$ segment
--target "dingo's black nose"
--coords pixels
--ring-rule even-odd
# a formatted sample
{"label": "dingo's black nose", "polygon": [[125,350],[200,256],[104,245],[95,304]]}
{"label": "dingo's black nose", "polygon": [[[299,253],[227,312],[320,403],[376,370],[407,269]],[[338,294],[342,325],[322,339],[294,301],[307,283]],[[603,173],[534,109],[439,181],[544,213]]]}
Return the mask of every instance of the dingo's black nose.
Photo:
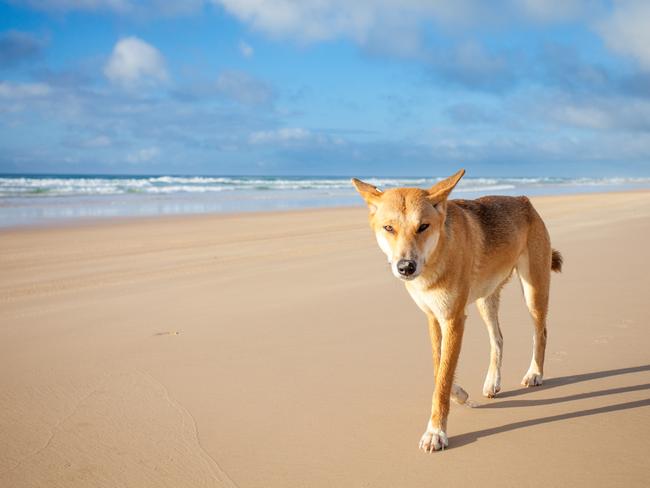
{"label": "dingo's black nose", "polygon": [[403,259],[398,262],[396,267],[399,273],[404,276],[409,276],[413,274],[416,270],[416,265],[415,261]]}

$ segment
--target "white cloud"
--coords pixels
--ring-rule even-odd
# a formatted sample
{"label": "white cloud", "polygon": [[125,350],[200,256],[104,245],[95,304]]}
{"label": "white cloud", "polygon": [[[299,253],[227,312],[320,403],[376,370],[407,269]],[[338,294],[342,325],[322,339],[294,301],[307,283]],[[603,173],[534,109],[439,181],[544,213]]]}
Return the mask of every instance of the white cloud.
{"label": "white cloud", "polygon": [[144,15],[162,15],[167,16],[192,14],[200,11],[206,0],[176,0],[172,1],[166,0],[10,0],[12,3],[47,12],[58,12],[81,11],[96,12],[103,11],[117,14]]}
{"label": "white cloud", "polygon": [[126,37],[117,42],[104,69],[104,73],[110,81],[128,88],[132,88],[144,84],[149,84],[163,82],[169,79],[163,56],[155,47],[136,37]]}
{"label": "white cloud", "polygon": [[268,103],[273,97],[273,89],[267,84],[262,81],[258,80],[243,72],[230,70],[221,73],[216,80],[216,90],[221,93],[245,105],[258,105]]}
{"label": "white cloud", "polygon": [[598,29],[609,48],[618,53],[636,58],[640,66],[650,71],[650,3],[646,0],[617,0],[611,16],[600,23]]}
{"label": "white cloud", "polygon": [[323,1],[319,0],[305,0],[299,2],[288,0],[215,0],[215,3],[221,4],[226,10],[241,20],[253,25],[257,29],[278,37],[296,37],[304,41],[318,41],[332,39],[340,35],[350,36],[364,39],[378,11],[382,7],[378,1],[376,6],[366,1],[347,2],[340,0]]}
{"label": "white cloud", "polygon": [[310,139],[313,136],[311,132],[303,128],[281,128],[276,130],[260,131],[254,132],[250,135],[249,140],[252,144],[284,143],[303,141]]}
{"label": "white cloud", "polygon": [[390,50],[392,44],[397,43],[397,51],[403,51],[403,46],[399,46],[403,35],[411,36],[418,31],[422,21],[432,22],[445,30],[460,25],[503,25],[504,20],[520,18],[539,21],[564,21],[585,13],[588,6],[603,0],[565,0],[561,2],[550,2],[546,0],[506,0],[490,2],[479,0],[358,0],[212,0],[237,18],[272,36],[295,38],[304,42],[314,42],[348,37],[362,44],[372,43],[375,48],[379,36]]}
{"label": "white cloud", "polygon": [[11,3],[26,5],[37,10],[66,12],[75,10],[138,14],[144,13],[170,15],[184,15],[199,12],[206,3],[218,4],[241,19],[251,22],[261,29],[278,34],[287,34],[287,29],[300,30],[308,40],[330,38],[330,33],[359,33],[379,18],[390,20],[406,15],[412,15],[416,18],[427,17],[446,22],[486,21],[486,14],[490,14],[492,19],[503,19],[504,14],[520,14],[533,19],[547,21],[573,18],[603,4],[607,0],[566,0],[553,2],[548,0],[495,0],[489,3],[482,0],[364,0],[345,0],[176,0],[172,2],[165,0],[10,0]]}
{"label": "white cloud", "polygon": [[612,121],[610,115],[600,107],[568,105],[566,106],[558,107],[556,114],[557,118],[561,121],[577,127],[591,129],[605,129],[610,128]]}
{"label": "white cloud", "polygon": [[133,164],[144,163],[149,162],[155,159],[160,155],[160,151],[158,147],[153,146],[151,147],[143,148],[129,153],[126,157],[126,161]]}
{"label": "white cloud", "polygon": [[112,141],[110,137],[104,135],[100,135],[95,137],[82,141],[81,146],[87,148],[103,148],[112,146]]}
{"label": "white cloud", "polygon": [[583,129],[615,132],[619,133],[630,132],[650,132],[650,101],[638,100],[633,103],[629,103],[618,97],[596,98],[574,102],[565,101],[554,106],[546,107],[545,111],[563,126],[568,125]]}
{"label": "white cloud", "polygon": [[508,67],[507,62],[504,58],[489,53],[483,45],[476,42],[465,42],[458,45],[454,53],[454,61],[447,64],[454,65],[454,70],[461,72],[468,72],[483,76],[492,73],[506,71]]}
{"label": "white cloud", "polygon": [[242,40],[239,44],[239,48],[240,52],[244,57],[249,58],[253,56],[254,52],[254,50],[252,46],[251,46],[247,43],[243,41]]}
{"label": "white cloud", "polygon": [[553,1],[545,0],[514,0],[514,2],[523,15],[538,21],[561,21],[570,19],[585,14],[587,7],[591,7],[593,12],[594,4],[600,3],[598,1],[572,0]]}
{"label": "white cloud", "polygon": [[[130,1],[126,0],[26,0],[28,1],[22,2],[35,9],[49,11],[59,11],[82,10],[90,11],[101,10],[107,10],[119,12],[124,12],[130,10],[132,6]],[[12,3],[20,3],[16,1]]]}
{"label": "white cloud", "polygon": [[52,91],[51,87],[44,83],[14,83],[6,81],[2,81],[0,84],[0,97],[4,98],[17,99],[43,97],[49,95]]}
{"label": "white cloud", "polygon": [[323,147],[345,146],[348,143],[342,137],[321,132],[314,132],[304,128],[298,127],[285,127],[280,129],[258,131],[250,133],[248,140],[250,144],[261,145],[278,145],[286,147],[314,146]]}

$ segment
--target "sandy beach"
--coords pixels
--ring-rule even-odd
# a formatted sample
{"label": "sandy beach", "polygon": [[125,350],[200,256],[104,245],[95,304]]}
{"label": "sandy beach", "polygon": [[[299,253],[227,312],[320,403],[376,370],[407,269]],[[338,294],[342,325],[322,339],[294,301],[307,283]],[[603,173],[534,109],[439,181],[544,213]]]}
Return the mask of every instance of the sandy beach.
{"label": "sandy beach", "polygon": [[479,407],[452,406],[449,422],[450,449],[427,455],[417,448],[428,419],[433,382],[429,342],[425,318],[390,271],[368,228],[365,208],[121,220],[0,231],[0,483],[1,487],[344,487],[497,486],[501,487],[596,486],[650,486],[650,277],[650,192],[634,192],[534,198],[533,202],[549,227],[553,245],[565,255],[564,272],[552,280],[545,386],[530,390],[518,386],[530,360],[532,327],[516,280],[505,288],[500,318],[505,341],[502,394],[492,401],[480,396],[489,356],[488,332],[471,305],[457,377]]}

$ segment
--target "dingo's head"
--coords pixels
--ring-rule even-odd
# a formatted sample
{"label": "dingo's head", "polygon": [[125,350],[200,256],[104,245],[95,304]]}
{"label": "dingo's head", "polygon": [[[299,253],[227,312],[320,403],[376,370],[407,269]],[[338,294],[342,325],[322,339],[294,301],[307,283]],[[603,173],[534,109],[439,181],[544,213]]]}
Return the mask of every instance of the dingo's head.
{"label": "dingo's head", "polygon": [[438,183],[428,190],[413,188],[399,188],[382,191],[374,186],[354,178],[352,182],[368,205],[370,212],[370,224],[375,232],[378,243],[383,252],[387,255],[393,274],[403,280],[411,280],[420,275],[429,256],[435,249],[439,241],[446,217],[447,197],[464,174],[465,170],[461,170],[452,176]]}

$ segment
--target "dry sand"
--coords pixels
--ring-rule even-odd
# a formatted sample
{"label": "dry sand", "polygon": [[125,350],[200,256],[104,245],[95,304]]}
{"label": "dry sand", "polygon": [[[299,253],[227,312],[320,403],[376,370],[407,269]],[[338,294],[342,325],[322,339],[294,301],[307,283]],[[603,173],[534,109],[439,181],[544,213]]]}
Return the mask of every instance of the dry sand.
{"label": "dry sand", "polygon": [[177,487],[224,486],[254,487],[579,486],[650,486],[650,252],[650,192],[538,198],[533,201],[548,224],[554,246],[565,254],[565,273],[553,277],[545,386],[526,390],[518,386],[530,360],[532,328],[517,283],[507,286],[500,315],[505,339],[503,394],[493,401],[480,397],[489,351],[487,332],[471,306],[457,379],[481,408],[452,406],[449,424],[450,449],[426,455],[416,447],[429,415],[432,369],[425,319],[390,272],[367,227],[365,208],[221,216],[204,216],[118,221],[42,229],[13,230],[0,232],[0,487]]}

